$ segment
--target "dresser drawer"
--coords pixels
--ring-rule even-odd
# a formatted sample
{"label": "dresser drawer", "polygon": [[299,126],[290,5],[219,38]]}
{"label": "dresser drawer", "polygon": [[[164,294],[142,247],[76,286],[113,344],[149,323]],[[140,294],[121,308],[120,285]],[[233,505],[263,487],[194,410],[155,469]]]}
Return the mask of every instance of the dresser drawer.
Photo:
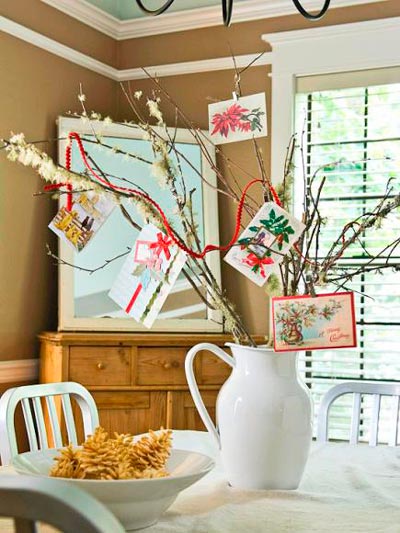
{"label": "dresser drawer", "polygon": [[137,354],[135,383],[138,385],[187,385],[185,374],[184,363],[188,348],[178,347],[172,347],[167,350],[163,347],[140,347]]}
{"label": "dresser drawer", "polygon": [[222,385],[231,374],[232,368],[218,357],[210,353],[205,351],[200,354],[201,365],[199,371],[199,382],[203,385]]}
{"label": "dresser drawer", "polygon": [[70,346],[69,367],[69,380],[76,381],[84,385],[102,386],[103,385],[130,385],[131,369],[131,348],[120,346]]}

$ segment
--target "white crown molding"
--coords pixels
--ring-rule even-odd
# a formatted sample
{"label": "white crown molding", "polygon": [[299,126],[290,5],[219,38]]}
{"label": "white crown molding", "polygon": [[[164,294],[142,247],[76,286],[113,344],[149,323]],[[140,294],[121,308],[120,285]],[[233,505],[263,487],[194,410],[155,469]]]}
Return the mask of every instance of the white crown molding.
{"label": "white crown molding", "polygon": [[[41,0],[45,3],[118,40],[122,40],[190,30],[221,25],[222,21],[221,5],[175,12],[168,12],[158,17],[144,17],[122,21],[83,0]],[[236,23],[294,14],[298,13],[291,0],[249,0],[245,2],[235,3],[232,21]],[[374,2],[378,0],[333,0],[331,8],[335,8],[360,5]],[[321,0],[308,0],[307,9],[311,11],[321,9]]]}
{"label": "white crown molding", "polygon": [[112,79],[118,81],[118,70],[91,57],[75,50],[43,35],[4,17],[0,16],[0,30],[40,48],[78,65],[93,71],[104,76]]}
{"label": "white crown molding", "polygon": [[[197,73],[234,69],[232,57],[217,58],[185,62],[146,67],[146,71],[153,76],[161,77],[174,76]],[[272,60],[272,53],[269,52],[256,59],[260,54],[251,54],[234,57],[238,68],[243,68],[253,62],[252,67],[267,65],[271,64]],[[118,81],[126,81],[131,80],[146,79],[147,75],[142,68],[134,68],[132,69],[120,70],[118,73]]]}
{"label": "white crown molding", "polygon": [[[57,42],[4,17],[0,17],[0,30],[65,59],[104,76],[118,82],[132,80],[146,79],[147,75],[142,68],[136,68],[120,70],[114,68],[73,49]],[[185,62],[146,67],[146,71],[154,76],[161,77],[174,76],[197,73],[233,69],[233,62],[232,57],[219,58]],[[259,57],[259,54],[249,54],[236,57],[237,67],[242,68],[254,61],[253,66],[260,66],[270,64],[272,59],[272,53],[266,53]]]}
{"label": "white crown molding", "polygon": [[382,19],[341,24],[314,28],[310,28],[299,30],[295,30],[265,34],[261,36],[262,40],[272,45],[272,47],[288,44],[301,43],[308,41],[313,41],[332,37],[336,39],[345,36],[355,37],[359,35],[365,35],[369,33],[373,33],[400,29],[400,17],[393,17]]}
{"label": "white crown molding", "polygon": [[39,372],[39,359],[20,359],[22,360],[2,361],[0,363],[0,383],[4,384],[11,383],[19,383],[37,380]]}

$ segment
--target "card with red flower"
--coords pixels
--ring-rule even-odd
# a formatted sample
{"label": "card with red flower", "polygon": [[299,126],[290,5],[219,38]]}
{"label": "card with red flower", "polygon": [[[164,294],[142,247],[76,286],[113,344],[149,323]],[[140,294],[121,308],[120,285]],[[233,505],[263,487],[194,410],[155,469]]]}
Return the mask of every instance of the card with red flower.
{"label": "card with red flower", "polygon": [[209,115],[209,133],[211,141],[216,145],[221,144],[246,140],[266,136],[268,133],[267,129],[266,96],[264,92],[252,95],[246,96],[226,101],[216,103],[208,105]]}
{"label": "card with red flower", "polygon": [[305,350],[316,350],[357,347],[356,334],[356,325],[354,305],[354,292],[339,292],[319,295],[318,297],[300,296],[276,297],[272,298],[272,315],[274,346],[274,350],[278,352]]}
{"label": "card with red flower", "polygon": [[152,224],[144,226],[135,243],[109,293],[110,298],[114,300],[127,314],[148,328],[152,326],[172,289],[186,261],[187,255],[171,242],[170,238]]}
{"label": "card with red flower", "polygon": [[298,239],[305,228],[303,224],[283,209],[273,202],[267,202],[261,208],[241,235],[236,244],[232,247],[224,258],[224,260],[259,286],[263,286],[271,273],[276,272],[286,253]]}

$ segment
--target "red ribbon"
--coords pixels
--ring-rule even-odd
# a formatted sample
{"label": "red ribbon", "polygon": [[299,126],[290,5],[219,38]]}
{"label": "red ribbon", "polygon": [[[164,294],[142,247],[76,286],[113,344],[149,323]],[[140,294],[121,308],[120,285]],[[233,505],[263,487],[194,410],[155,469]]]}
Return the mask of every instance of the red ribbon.
{"label": "red ribbon", "polygon": [[153,249],[157,257],[160,257],[161,253],[163,253],[164,252],[166,259],[169,260],[171,256],[170,252],[169,247],[172,243],[171,239],[159,232],[157,235],[157,241],[153,242],[150,246],[150,249]]}
{"label": "red ribbon", "polygon": [[260,269],[260,273],[263,278],[267,277],[266,276],[264,268],[264,265],[272,264],[274,263],[273,259],[269,257],[261,258],[260,258],[253,253],[250,253],[245,259],[245,263],[250,266],[253,267],[258,266]]}
{"label": "red ribbon", "polygon": [[55,190],[65,186],[68,190],[67,197],[66,211],[71,211],[72,207],[72,184],[68,183],[62,184],[57,183],[59,184],[46,185],[44,188],[44,192],[45,191]]}
{"label": "red ribbon", "polygon": [[[220,246],[209,244],[199,253],[187,247],[175,234],[167,219],[165,214],[159,204],[143,191],[115,185],[97,174],[90,165],[87,159],[81,138],[77,132],[70,132],[68,136],[68,144],[66,150],[66,168],[70,171],[71,161],[71,145],[74,140],[76,141],[82,160],[85,166],[96,180],[104,186],[113,190],[128,193],[143,198],[158,211],[168,235],[173,243],[193,258],[202,259],[208,253],[212,251],[225,251],[231,248],[237,241],[241,228],[241,221],[245,198],[250,187],[256,183],[264,183],[263,180],[257,179],[252,180],[247,184],[242,193],[238,206],[236,217],[236,224],[234,233],[229,243],[224,246]],[[282,205],[277,194],[272,185],[268,185],[275,202],[280,206]]]}

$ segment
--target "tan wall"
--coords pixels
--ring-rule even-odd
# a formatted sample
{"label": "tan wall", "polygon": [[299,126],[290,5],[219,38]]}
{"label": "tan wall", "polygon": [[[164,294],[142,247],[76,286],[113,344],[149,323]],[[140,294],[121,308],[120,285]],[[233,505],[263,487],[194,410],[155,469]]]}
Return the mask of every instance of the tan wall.
{"label": "tan wall", "polygon": [[[56,251],[56,240],[47,228],[57,203],[47,198],[42,197],[32,198],[33,194],[41,190],[42,182],[33,171],[5,160],[4,154],[0,154],[1,195],[0,200],[0,360],[8,360],[34,357],[38,352],[35,336],[43,329],[57,328],[57,269],[50,258],[46,256],[46,242]],[[79,109],[77,98],[79,83],[83,84],[90,106],[104,113],[113,113],[117,87],[114,82],[4,33],[0,33],[0,137],[9,137],[10,131],[25,132],[28,139],[36,140],[54,138],[56,134],[55,118],[66,111]],[[45,147],[55,156],[55,143]]]}

